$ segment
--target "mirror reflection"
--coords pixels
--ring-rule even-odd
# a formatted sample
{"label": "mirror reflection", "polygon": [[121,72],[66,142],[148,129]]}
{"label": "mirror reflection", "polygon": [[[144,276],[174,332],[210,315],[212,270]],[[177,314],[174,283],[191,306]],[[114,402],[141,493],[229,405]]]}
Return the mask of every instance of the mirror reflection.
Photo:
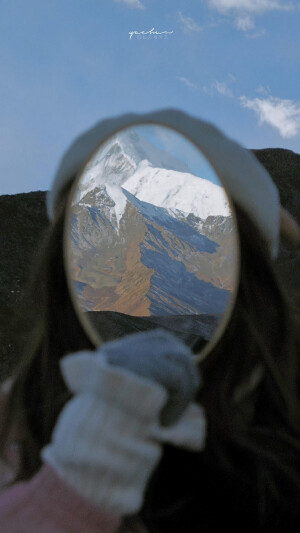
{"label": "mirror reflection", "polygon": [[69,208],[67,235],[67,266],[73,297],[84,322],[104,341],[132,332],[160,326],[174,332],[192,346],[212,339],[230,305],[237,281],[237,232],[229,199],[216,174],[200,151],[182,135],[166,127],[158,125],[133,126],[119,132],[102,145],[87,164],[83,172],[76,182]]}

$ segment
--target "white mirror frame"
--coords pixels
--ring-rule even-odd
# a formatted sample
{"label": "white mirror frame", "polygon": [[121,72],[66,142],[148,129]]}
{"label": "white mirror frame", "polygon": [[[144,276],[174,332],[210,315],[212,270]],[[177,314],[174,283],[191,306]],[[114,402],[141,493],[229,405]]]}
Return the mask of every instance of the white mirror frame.
{"label": "white mirror frame", "polygon": [[[79,137],[77,156],[70,161],[67,153],[61,164],[61,171],[71,178],[76,176],[69,195],[64,231],[64,261],[68,286],[74,307],[80,322],[95,347],[99,347],[103,342],[100,336],[80,308],[75,292],[73,283],[68,274],[69,254],[69,231],[72,213],[71,208],[72,200],[77,189],[77,185],[90,160],[105,142],[122,130],[139,125],[150,125],[167,127],[183,136],[193,144],[205,157],[215,171],[227,195],[236,228],[237,252],[235,281],[229,305],[223,317],[212,338],[195,357],[197,362],[202,361],[218,342],[222,336],[229,322],[236,300],[238,290],[240,273],[240,247],[237,220],[231,197],[230,187],[224,183],[221,173],[225,174],[221,164],[221,157],[225,146],[221,146],[216,154],[216,131],[221,140],[228,140],[210,124],[198,120],[176,110],[168,110],[144,115],[127,115],[111,120],[101,122],[85,136],[85,143]],[[72,151],[76,152],[76,140],[72,147]],[[233,187],[235,179],[231,177],[231,182]],[[237,145],[238,149],[244,150]]]}

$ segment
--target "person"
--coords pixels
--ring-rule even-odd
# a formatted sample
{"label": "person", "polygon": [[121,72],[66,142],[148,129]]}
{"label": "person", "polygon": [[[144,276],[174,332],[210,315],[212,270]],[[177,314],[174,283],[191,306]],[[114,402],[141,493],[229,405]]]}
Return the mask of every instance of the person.
{"label": "person", "polygon": [[[152,533],[230,531],[297,531],[300,525],[299,356],[298,330],[271,264],[278,253],[280,224],[283,236],[298,240],[297,229],[285,211],[281,217],[278,193],[268,174],[248,152],[206,123],[175,110],[169,110],[139,117],[133,116],[102,122],[78,139],[71,147],[60,165],[47,207],[53,220],[38,266],[33,290],[38,298],[28,349],[14,375],[1,442],[3,451],[8,448],[11,433],[17,425],[20,454],[17,472],[11,488],[5,490],[0,498],[0,520],[3,533],[37,531],[114,533],[119,527],[146,530]],[[99,131],[103,138],[123,124],[137,121],[165,123],[183,130],[192,137],[197,132],[201,147],[223,179],[235,205],[240,238],[241,258],[239,286],[235,305],[227,327],[218,343],[197,367],[189,349],[167,333],[159,331],[131,335],[104,345],[96,351],[79,323],[68,290],[63,257],[63,234],[66,209],[72,181],[99,141]],[[130,522],[129,517],[136,515],[140,521]]]}

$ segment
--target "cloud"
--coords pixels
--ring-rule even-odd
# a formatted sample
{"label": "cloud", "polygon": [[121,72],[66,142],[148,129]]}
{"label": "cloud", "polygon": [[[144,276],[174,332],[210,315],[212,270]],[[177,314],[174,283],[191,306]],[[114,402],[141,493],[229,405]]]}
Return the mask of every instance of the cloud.
{"label": "cloud", "polygon": [[208,6],[219,11],[221,13],[227,13],[231,11],[258,14],[262,14],[269,11],[280,10],[289,10],[294,8],[292,3],[286,4],[288,3],[283,4],[281,1],[277,0],[208,0]]}
{"label": "cloud", "polygon": [[200,31],[201,28],[198,25],[191,17],[184,16],[179,10],[178,12],[178,21],[182,24],[184,32],[187,33],[191,33]]}
{"label": "cloud", "polygon": [[122,3],[131,8],[138,9],[145,9],[145,7],[141,2],[140,0],[113,0],[118,3]]}
{"label": "cloud", "polygon": [[213,88],[217,90],[218,93],[224,96],[231,97],[233,97],[233,94],[231,90],[228,86],[226,82],[221,82],[217,81],[213,84]]}
{"label": "cloud", "polygon": [[246,32],[253,30],[255,27],[255,21],[254,17],[258,15],[262,15],[268,12],[275,11],[291,11],[295,6],[291,3],[285,3],[280,0],[207,0],[208,7],[215,10],[224,15],[228,15],[233,17],[233,22],[236,28],[241,31]]}
{"label": "cloud", "polygon": [[256,91],[257,93],[262,95],[265,96],[269,96],[271,95],[271,91],[269,86],[265,87],[261,85],[256,89]]}
{"label": "cloud", "polygon": [[188,79],[184,77],[177,77],[177,79],[183,83],[186,87],[193,89],[197,88],[197,86]]}
{"label": "cloud", "polygon": [[244,96],[240,97],[241,106],[253,110],[259,119],[260,124],[266,123],[277,129],[283,138],[290,138],[296,136],[300,130],[300,103],[290,100],[286,100],[270,96],[263,98],[259,98],[249,99]]}
{"label": "cloud", "polygon": [[202,86],[201,89],[203,92],[211,97],[215,97],[217,92],[220,96],[225,96],[233,99],[234,95],[234,94],[231,88],[230,87],[238,82],[238,80],[233,74],[229,73],[226,81],[220,81],[218,80],[210,84],[211,85]]}
{"label": "cloud", "polygon": [[248,38],[255,39],[259,38],[265,35],[266,33],[266,31],[262,28],[256,31],[250,32],[245,33],[245,34]]}
{"label": "cloud", "polygon": [[237,29],[245,32],[254,29],[255,25],[254,19],[251,15],[247,14],[242,14],[244,15],[237,16],[235,19],[235,25]]}

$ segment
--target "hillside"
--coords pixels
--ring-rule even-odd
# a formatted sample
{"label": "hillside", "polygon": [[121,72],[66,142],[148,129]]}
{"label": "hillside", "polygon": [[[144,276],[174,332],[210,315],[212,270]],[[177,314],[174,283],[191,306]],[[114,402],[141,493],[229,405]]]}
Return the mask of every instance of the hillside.
{"label": "hillside", "polygon": [[[288,150],[280,149],[263,149],[261,150],[252,150],[255,155],[268,171],[279,189],[281,203],[295,218],[300,226],[300,155]],[[296,314],[300,317],[300,249],[296,250],[291,250],[281,245],[278,259],[276,265],[276,271],[284,286],[292,306]]]}
{"label": "hillside", "polygon": [[[15,338],[18,333],[12,329],[10,322],[15,310],[20,306],[22,294],[30,276],[31,269],[35,262],[37,257],[38,248],[48,224],[45,203],[46,192],[39,191],[23,194],[0,196],[0,213],[1,217],[0,236],[1,240],[0,257],[0,325],[1,331],[0,354],[0,379],[6,376],[18,359],[18,355],[15,344]],[[265,149],[252,151],[270,173],[279,189],[282,203],[294,216],[300,225],[300,155],[284,149]],[[300,285],[299,281],[300,263],[300,250],[291,251],[281,246],[276,268],[282,282],[286,290],[294,310],[300,317]]]}

